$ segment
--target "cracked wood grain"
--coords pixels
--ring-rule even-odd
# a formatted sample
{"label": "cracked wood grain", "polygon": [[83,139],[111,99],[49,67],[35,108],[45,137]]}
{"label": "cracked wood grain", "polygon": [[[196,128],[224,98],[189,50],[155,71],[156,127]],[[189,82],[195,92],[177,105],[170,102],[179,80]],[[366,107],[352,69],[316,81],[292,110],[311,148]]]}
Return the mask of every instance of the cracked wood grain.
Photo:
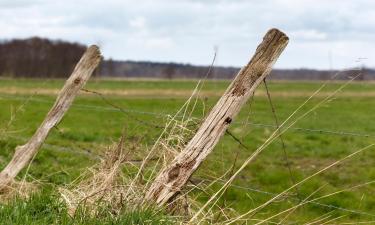
{"label": "cracked wood grain", "polygon": [[194,172],[211,152],[229,125],[252,94],[261,82],[270,72],[274,63],[285,48],[289,39],[284,33],[276,29],[271,29],[266,34],[263,39],[262,43],[258,46],[254,55],[248,64],[241,69],[226,91],[205,119],[196,133],[186,146],[183,151],[178,154],[172,162],[159,173],[151,185],[146,195],[147,200],[155,202],[160,206],[164,205],[172,201],[179,193]]}

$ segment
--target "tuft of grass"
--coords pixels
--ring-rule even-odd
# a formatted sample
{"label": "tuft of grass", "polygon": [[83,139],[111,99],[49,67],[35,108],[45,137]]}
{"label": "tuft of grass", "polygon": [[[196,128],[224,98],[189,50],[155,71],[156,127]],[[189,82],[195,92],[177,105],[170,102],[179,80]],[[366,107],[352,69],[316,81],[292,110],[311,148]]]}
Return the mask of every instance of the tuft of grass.
{"label": "tuft of grass", "polygon": [[77,224],[88,224],[92,225],[107,224],[148,224],[150,225],[173,224],[173,219],[159,212],[154,211],[151,209],[123,210],[119,216],[114,217],[107,208],[103,208],[94,217],[82,209],[77,210],[77,211],[73,217],[68,214],[68,208],[57,193],[51,190],[43,190],[42,192],[33,194],[27,199],[17,197],[4,204],[0,204],[0,218],[1,224],[8,224],[19,225],[28,224],[32,225],[37,224],[59,224],[64,225]]}

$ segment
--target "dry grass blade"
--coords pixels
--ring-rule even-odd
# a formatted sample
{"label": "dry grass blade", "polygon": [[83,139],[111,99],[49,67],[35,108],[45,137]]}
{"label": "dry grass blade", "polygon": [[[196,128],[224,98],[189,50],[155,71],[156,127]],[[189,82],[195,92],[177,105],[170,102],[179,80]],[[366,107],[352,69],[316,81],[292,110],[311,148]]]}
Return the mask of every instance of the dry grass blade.
{"label": "dry grass blade", "polygon": [[332,217],[331,213],[333,212],[331,211],[327,213],[320,216],[319,216],[312,221],[309,222],[304,224],[305,225],[309,225],[318,224],[323,221],[325,221],[325,220],[330,218],[331,217]]}
{"label": "dry grass blade", "polygon": [[[128,154],[124,150],[124,138],[123,136],[118,144],[108,149],[104,159],[97,165],[92,168],[89,168],[86,173],[77,184],[72,184],[66,188],[60,188],[59,190],[63,199],[66,203],[69,209],[69,212],[72,216],[80,206],[91,213],[96,213],[98,208],[101,207],[111,206],[111,211],[115,214],[120,212],[124,205],[124,202],[129,203],[135,203],[134,195],[136,196],[133,191],[131,196],[125,196],[125,188],[122,184],[121,177],[121,166],[127,159]],[[141,194],[137,197],[141,198]],[[135,190],[137,189],[133,188],[131,189]]]}
{"label": "dry grass blade", "polygon": [[360,224],[375,224],[375,220],[370,220],[372,221],[363,221],[351,222],[337,223],[341,225],[345,225]]}
{"label": "dry grass blade", "polygon": [[288,192],[296,186],[300,185],[313,177],[317,176],[318,175],[340,163],[360,153],[369,148],[374,146],[375,144],[371,144],[354,152],[347,156],[339,160],[338,160],[315,173],[300,181],[294,185],[293,185],[277,195],[272,198],[263,204],[251,210],[235,219],[231,220],[233,221],[228,221],[228,224],[231,224],[242,218],[262,209],[283,195]]}
{"label": "dry grass blade", "polygon": [[6,202],[15,198],[15,197],[19,197],[20,198],[25,199],[29,197],[34,193],[38,191],[38,186],[36,182],[27,182],[23,180],[24,181],[15,181],[13,182],[5,188],[2,189],[0,193],[0,202]]}
{"label": "dry grass blade", "polygon": [[[77,209],[83,208],[94,216],[100,208],[107,207],[112,211],[114,215],[118,214],[125,206],[127,210],[134,210],[138,207],[149,207],[150,205],[144,201],[144,193],[157,170],[171,161],[181,150],[185,145],[187,140],[193,133],[192,129],[197,123],[196,119],[191,116],[198,102],[193,98],[198,98],[197,94],[200,83],[199,83],[191,96],[175,115],[168,118],[164,129],[150,150],[146,154],[142,161],[140,166],[131,164],[133,173],[126,174],[122,173],[121,168],[129,169],[124,163],[131,163],[127,154],[124,150],[124,136],[121,140],[120,143],[109,149],[105,158],[100,164],[88,169],[86,173],[77,181],[65,188],[60,188],[61,197],[68,205],[70,214],[73,215]],[[189,214],[189,208],[187,196],[189,191],[168,206],[171,212],[180,215],[185,215]],[[145,154],[143,147],[140,143],[138,146],[140,154]],[[151,161],[152,158],[156,158],[156,161]],[[136,170],[134,175],[134,168]]]}
{"label": "dry grass blade", "polygon": [[[216,204],[219,198],[222,194],[224,190],[226,190],[233,181],[242,170],[251,162],[270,144],[280,135],[281,135],[301,119],[316,109],[321,105],[326,102],[340,91],[350,83],[357,77],[361,74],[357,73],[353,78],[342,85],[335,91],[330,95],[325,98],[309,110],[302,115],[297,118],[290,124],[285,128],[284,127],[290,119],[294,117],[302,108],[304,106],[315,96],[327,85],[329,81],[328,81],[323,84],[306,100],[292,113],[290,114],[288,118],[283,121],[280,125],[260,147],[256,149],[252,155],[246,159],[244,163],[241,166],[227,182],[212,196],[190,221],[191,222],[196,220],[201,212],[213,201],[212,208]],[[339,72],[332,76],[335,77],[339,75]]]}

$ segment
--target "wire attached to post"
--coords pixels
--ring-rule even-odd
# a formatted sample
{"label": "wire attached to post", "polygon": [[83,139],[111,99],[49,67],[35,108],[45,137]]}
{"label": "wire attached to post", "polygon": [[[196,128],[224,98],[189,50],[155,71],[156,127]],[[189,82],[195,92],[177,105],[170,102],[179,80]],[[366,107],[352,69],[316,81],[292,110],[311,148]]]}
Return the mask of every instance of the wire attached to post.
{"label": "wire attached to post", "polygon": [[[276,111],[272,101],[271,97],[266,80],[265,78],[263,81],[266,91],[267,96],[275,122],[277,133],[278,131],[278,137],[279,137],[283,152],[285,162],[288,169],[289,175],[293,186],[295,186],[296,182],[294,177],[292,171],[289,158],[287,154],[286,147],[282,134],[279,128],[281,128],[280,127],[277,115],[276,116]],[[297,196],[297,197],[302,203],[302,199],[300,195],[300,192],[297,186],[296,185],[295,189]]]}

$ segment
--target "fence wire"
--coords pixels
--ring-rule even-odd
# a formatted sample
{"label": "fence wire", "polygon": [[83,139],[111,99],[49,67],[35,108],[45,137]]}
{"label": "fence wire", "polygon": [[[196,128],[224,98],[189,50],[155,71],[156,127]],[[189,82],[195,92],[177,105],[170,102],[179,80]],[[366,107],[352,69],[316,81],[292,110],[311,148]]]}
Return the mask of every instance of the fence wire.
{"label": "fence wire", "polygon": [[[332,209],[354,214],[360,215],[374,217],[375,219],[375,214],[372,214],[367,212],[346,208],[328,204],[325,204],[318,201],[309,201],[306,203],[319,206]],[[240,189],[253,192],[271,196],[276,196],[280,193],[276,193],[262,190],[255,188],[238,185],[232,184],[228,188],[233,188]],[[197,178],[208,182],[214,182],[219,183],[223,185],[225,184],[225,181],[221,180],[211,180],[200,177]],[[298,201],[301,199],[289,195],[286,197],[292,200]]]}
{"label": "fence wire", "polygon": [[[173,113],[161,113],[146,111],[133,110],[115,107],[111,107],[99,106],[88,104],[83,104],[73,103],[72,108],[100,111],[105,111],[133,113],[134,114],[145,115],[162,118],[169,118],[173,116]],[[343,136],[350,136],[370,138],[375,138],[375,134],[362,133],[347,131],[343,131],[323,129],[316,129],[295,127],[294,127],[288,129],[301,132],[336,135]],[[310,201],[307,203],[323,207],[341,211],[348,213],[366,216],[374,217],[375,219],[375,214],[337,206],[323,203],[316,201]],[[44,143],[43,145],[48,148],[53,150],[60,151],[69,151],[77,153],[79,149],[82,150],[81,153],[90,157],[99,158],[98,156],[94,156],[92,152],[79,148],[74,148],[65,147],[53,144]],[[2,94],[0,94],[0,99],[17,100],[21,101],[25,100],[42,103],[53,104],[54,101],[37,98],[34,97],[30,99],[26,97]],[[254,188],[231,184],[230,188],[235,188],[272,196],[276,196],[279,194]],[[240,121],[232,122],[232,124],[245,125],[250,125],[260,127],[277,128],[277,125],[271,124],[256,123],[252,122]],[[8,137],[24,141],[27,141],[27,139],[21,137],[8,135]],[[299,199],[292,196],[287,197],[293,200],[299,201]],[[219,183],[224,184],[224,181],[215,181]],[[203,180],[210,181],[205,179]]]}
{"label": "fence wire", "polygon": [[[123,112],[136,114],[143,115],[147,115],[156,117],[161,118],[168,118],[172,117],[175,113],[162,113],[147,111],[134,110],[122,108],[120,109],[112,107],[100,106],[89,104],[85,104],[73,103],[71,108],[99,111]],[[291,131],[310,133],[326,134],[344,136],[349,136],[369,138],[375,138],[375,134],[363,133],[356,132],[352,131],[345,131],[325,129],[317,129],[297,127],[292,127],[288,129]],[[0,93],[0,98],[12,100],[26,100],[30,101],[50,104],[54,104],[54,101],[36,98],[29,99],[26,97],[1,94]],[[235,121],[231,124],[246,125],[251,125],[256,127],[260,127],[277,128],[277,126],[273,124],[268,124],[251,122],[243,121]]]}
{"label": "fence wire", "polygon": [[[76,148],[78,147],[73,148],[61,146],[54,144],[50,144],[44,143],[43,146],[54,151],[67,151],[71,152],[75,154],[80,153],[94,159],[100,159],[100,157],[95,155],[91,152],[81,148]],[[366,212],[337,206],[328,204],[325,204],[318,201],[309,201],[308,204],[310,204],[326,208],[329,208],[334,210],[338,210],[344,212],[358,215],[374,217],[375,219],[375,214],[373,214]],[[277,193],[271,192],[251,187],[248,187],[239,185],[231,184],[229,188],[233,188],[240,189],[257,193],[272,196],[276,196],[279,194]],[[199,177],[197,177],[197,179],[206,181],[207,182],[214,182],[219,183],[223,185],[225,184],[225,181],[221,180],[210,180],[205,178]],[[9,137],[13,139],[24,141],[26,141],[29,139],[21,137],[12,135],[6,135]],[[295,197],[288,195],[287,197],[292,200],[299,201],[299,199]],[[77,150],[81,150],[82,151],[77,151]]]}

